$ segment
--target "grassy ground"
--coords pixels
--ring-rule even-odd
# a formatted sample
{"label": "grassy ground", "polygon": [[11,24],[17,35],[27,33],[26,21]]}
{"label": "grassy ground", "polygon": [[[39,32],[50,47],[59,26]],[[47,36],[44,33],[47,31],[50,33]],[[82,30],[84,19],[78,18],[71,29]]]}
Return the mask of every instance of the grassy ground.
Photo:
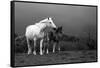
{"label": "grassy ground", "polygon": [[15,66],[25,66],[29,65],[27,66],[32,65],[38,65],[53,64],[67,63],[82,62],[92,62],[97,61],[96,51],[94,50],[90,50],[92,51],[64,51],[57,53],[49,53],[47,56],[46,54],[41,56],[42,55],[35,55],[35,57],[32,53],[32,55],[28,55],[25,53],[16,54],[15,57]]}

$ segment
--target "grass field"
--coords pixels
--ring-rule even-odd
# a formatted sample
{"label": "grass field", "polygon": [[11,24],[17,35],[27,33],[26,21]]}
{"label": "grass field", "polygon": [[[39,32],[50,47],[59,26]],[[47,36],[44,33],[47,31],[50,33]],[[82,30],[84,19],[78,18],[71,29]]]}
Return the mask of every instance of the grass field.
{"label": "grass field", "polygon": [[88,50],[86,51],[62,51],[58,53],[51,53],[47,54],[40,56],[42,55],[36,55],[30,54],[32,55],[28,55],[25,53],[20,53],[15,55],[15,66],[22,66],[37,65],[42,65],[53,64],[68,63],[83,62],[96,62],[97,60],[97,52],[94,50]]}

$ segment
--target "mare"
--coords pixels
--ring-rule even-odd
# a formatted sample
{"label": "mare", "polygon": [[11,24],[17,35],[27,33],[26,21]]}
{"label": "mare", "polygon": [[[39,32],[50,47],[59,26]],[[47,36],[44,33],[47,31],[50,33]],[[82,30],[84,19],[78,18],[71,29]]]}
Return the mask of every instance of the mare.
{"label": "mare", "polygon": [[[51,17],[49,17],[45,19],[40,21],[39,22],[32,25],[27,26],[26,29],[26,33],[25,34],[27,42],[28,50],[28,54],[34,53],[32,54],[36,55],[36,47],[37,43],[36,45],[36,40],[41,39],[40,42],[40,55],[43,55],[42,46],[44,35],[45,34],[44,29],[47,27],[56,28],[56,26],[53,21]],[[30,45],[30,40],[33,40],[34,41],[34,45],[32,45],[34,46]]]}

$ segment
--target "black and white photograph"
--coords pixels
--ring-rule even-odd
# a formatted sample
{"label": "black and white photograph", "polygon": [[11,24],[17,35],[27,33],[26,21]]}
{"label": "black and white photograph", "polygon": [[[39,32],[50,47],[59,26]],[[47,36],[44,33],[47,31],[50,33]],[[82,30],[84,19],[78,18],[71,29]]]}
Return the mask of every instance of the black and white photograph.
{"label": "black and white photograph", "polygon": [[97,53],[98,46],[97,45],[97,24],[98,26],[97,19],[97,6],[89,5],[68,4],[54,3],[39,2],[15,1],[11,1],[11,66],[16,67],[34,66],[49,65],[67,64],[78,63],[82,63],[97,62],[98,58]]}

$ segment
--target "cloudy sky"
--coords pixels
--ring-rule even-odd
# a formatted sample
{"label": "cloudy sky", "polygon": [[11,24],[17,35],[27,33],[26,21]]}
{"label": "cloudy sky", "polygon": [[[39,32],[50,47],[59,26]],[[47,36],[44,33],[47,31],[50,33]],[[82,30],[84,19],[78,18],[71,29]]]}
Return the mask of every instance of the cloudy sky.
{"label": "cloudy sky", "polygon": [[15,5],[15,32],[20,34],[24,34],[25,32],[25,30],[27,26],[35,23],[40,21],[40,20],[44,19],[48,17],[52,17],[54,22],[57,26],[63,26],[63,30],[66,34],[77,35],[84,35],[84,33],[89,27],[91,28],[92,26],[92,32],[95,32],[96,30],[95,31],[96,27],[96,7],[92,7],[80,6],[64,5],[47,4],[33,3],[28,3],[16,2]]}

